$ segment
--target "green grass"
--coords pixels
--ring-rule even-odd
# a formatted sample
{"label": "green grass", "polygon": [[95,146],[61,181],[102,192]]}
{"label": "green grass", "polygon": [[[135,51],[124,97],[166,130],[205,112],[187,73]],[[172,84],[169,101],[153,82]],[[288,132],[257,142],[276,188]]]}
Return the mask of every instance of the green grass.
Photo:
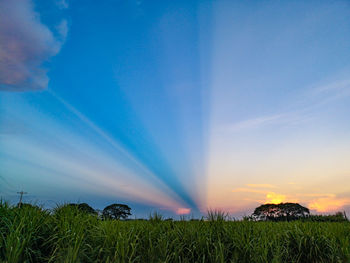
{"label": "green grass", "polygon": [[211,211],[207,218],[211,220],[191,221],[164,221],[159,214],[152,214],[149,221],[134,220],[130,221],[102,221],[95,216],[81,213],[73,207],[62,207],[49,212],[40,208],[30,207],[16,208],[0,202],[0,262],[14,263],[19,262],[143,262],[274,262],[350,262],[350,222],[324,222],[267,222],[227,221],[225,213]]}

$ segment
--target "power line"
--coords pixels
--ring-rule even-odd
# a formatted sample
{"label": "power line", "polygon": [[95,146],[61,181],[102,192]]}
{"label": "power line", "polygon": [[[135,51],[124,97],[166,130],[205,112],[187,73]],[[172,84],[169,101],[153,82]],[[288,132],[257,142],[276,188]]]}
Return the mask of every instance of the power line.
{"label": "power line", "polygon": [[26,192],[25,193],[22,189],[22,191],[16,193],[21,195],[20,196],[20,197],[18,206],[21,207],[23,195],[25,194],[29,194]]}

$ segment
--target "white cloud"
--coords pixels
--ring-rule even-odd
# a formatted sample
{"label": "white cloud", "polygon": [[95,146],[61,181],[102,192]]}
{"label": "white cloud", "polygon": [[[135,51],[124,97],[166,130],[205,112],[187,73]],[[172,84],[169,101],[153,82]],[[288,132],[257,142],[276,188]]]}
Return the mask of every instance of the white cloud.
{"label": "white cloud", "polygon": [[0,2],[0,90],[14,91],[33,90],[38,90],[47,88],[48,83],[47,70],[41,65],[46,61],[53,56],[57,54],[60,50],[67,32],[67,22],[62,21],[59,31],[61,38],[57,39],[49,28],[45,25],[41,23],[39,14],[35,11],[31,0],[4,0]]}
{"label": "white cloud", "polygon": [[283,116],[283,115],[279,114],[281,115],[276,115],[264,116],[250,119],[238,122],[226,127],[227,130],[232,131],[239,131],[247,129],[257,128],[264,125],[273,123],[281,120]]}
{"label": "white cloud", "polygon": [[312,85],[306,88],[304,92],[302,93],[298,102],[299,104],[299,108],[303,108],[304,110],[309,111],[323,106],[330,103],[333,103],[338,100],[345,99],[350,97],[350,79],[346,77],[336,77],[331,80],[325,81],[318,83]]}
{"label": "white cloud", "polygon": [[61,9],[67,9],[69,6],[68,2],[65,0],[57,0],[56,3],[57,6]]}
{"label": "white cloud", "polygon": [[341,80],[340,80],[333,82],[329,83],[325,85],[320,86],[314,89],[315,93],[319,93],[331,91],[337,91],[346,89],[350,89],[350,79],[345,79]]}
{"label": "white cloud", "polygon": [[277,188],[277,186],[269,184],[247,184],[248,187],[255,188]]}
{"label": "white cloud", "polygon": [[304,95],[300,105],[296,106],[297,104],[293,105],[295,109],[288,112],[277,113],[272,115],[259,116],[259,117],[243,120],[235,123],[223,126],[222,130],[230,132],[238,132],[247,130],[260,128],[264,126],[278,124],[286,125],[287,124],[296,125],[307,122],[314,118],[314,109],[334,101],[345,98],[350,97],[350,79],[340,79],[322,85],[318,85],[308,89],[308,92]]}
{"label": "white cloud", "polygon": [[323,104],[334,101],[335,100],[346,98],[350,96],[350,79],[341,79],[336,81],[325,84],[327,85],[322,85],[317,87],[312,90],[312,96],[318,99],[318,104]]}
{"label": "white cloud", "polygon": [[57,30],[61,38],[62,42],[65,42],[68,32],[68,23],[66,19],[64,19],[58,24],[57,29]]}

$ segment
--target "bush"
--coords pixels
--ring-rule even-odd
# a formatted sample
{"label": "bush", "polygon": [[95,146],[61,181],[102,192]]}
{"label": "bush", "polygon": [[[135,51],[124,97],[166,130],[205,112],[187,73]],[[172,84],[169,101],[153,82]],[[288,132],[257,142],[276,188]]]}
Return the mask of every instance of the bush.
{"label": "bush", "polygon": [[112,220],[100,220],[96,217],[86,213],[73,206],[62,206],[57,208],[51,213],[39,207],[13,207],[4,202],[0,202],[0,262],[87,262],[233,262],[253,263],[268,262],[350,262],[350,224],[346,222],[304,222],[300,221],[286,222],[273,222],[227,221],[226,213],[211,212],[208,216],[211,221],[166,221],[157,213],[153,214],[150,220],[132,220],[128,221]]}

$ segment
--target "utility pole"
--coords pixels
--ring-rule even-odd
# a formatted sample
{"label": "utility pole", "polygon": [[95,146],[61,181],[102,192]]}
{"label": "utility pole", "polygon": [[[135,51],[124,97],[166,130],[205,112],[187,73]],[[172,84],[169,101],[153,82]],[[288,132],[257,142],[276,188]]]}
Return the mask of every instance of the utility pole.
{"label": "utility pole", "polygon": [[22,189],[22,191],[16,193],[19,194],[20,194],[20,199],[19,200],[18,207],[21,207],[23,195],[25,194],[29,194],[26,192],[25,193]]}

